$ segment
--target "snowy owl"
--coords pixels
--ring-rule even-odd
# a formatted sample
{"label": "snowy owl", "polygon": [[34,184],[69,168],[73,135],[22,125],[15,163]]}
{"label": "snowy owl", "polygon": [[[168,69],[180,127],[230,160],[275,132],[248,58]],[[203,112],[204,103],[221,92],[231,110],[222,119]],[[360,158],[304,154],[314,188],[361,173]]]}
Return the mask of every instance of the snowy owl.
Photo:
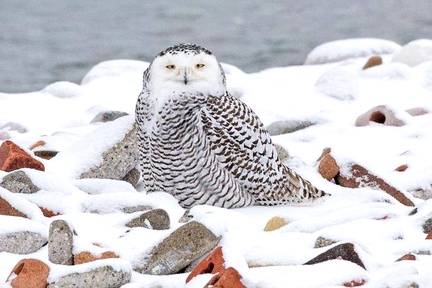
{"label": "snowy owl", "polygon": [[200,204],[205,204],[228,208],[236,208],[255,204],[266,205],[274,205],[309,202],[327,194],[315,187],[281,162],[269,134],[256,114],[245,104],[227,91],[225,74],[221,65],[209,50],[194,44],[180,44],[168,48],[157,55],[143,74],[143,89],[138,98],[136,109],[140,163],[144,188],[147,192],[164,191],[173,195],[182,207],[188,208]]}

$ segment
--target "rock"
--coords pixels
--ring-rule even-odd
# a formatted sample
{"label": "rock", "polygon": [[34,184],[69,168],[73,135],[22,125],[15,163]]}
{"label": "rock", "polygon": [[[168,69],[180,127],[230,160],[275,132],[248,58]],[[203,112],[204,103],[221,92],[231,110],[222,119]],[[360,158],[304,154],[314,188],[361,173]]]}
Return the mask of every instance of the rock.
{"label": "rock", "polygon": [[427,200],[432,199],[432,189],[425,190],[420,188],[413,191],[408,191],[415,197],[423,200]]}
{"label": "rock", "polygon": [[119,258],[119,256],[113,252],[111,251],[107,251],[102,253],[101,256],[96,256],[87,251],[76,254],[73,258],[74,260],[74,265],[77,265],[95,261],[98,260],[108,259],[115,258]]}
{"label": "rock", "polygon": [[54,157],[58,154],[58,151],[48,150],[41,150],[37,151],[34,151],[34,154],[39,157],[44,159],[49,160]]}
{"label": "rock", "polygon": [[27,131],[27,129],[23,126],[21,124],[12,122],[7,122],[9,123],[6,123],[0,127],[0,130],[15,131],[17,131],[19,133],[26,133]]}
{"label": "rock", "polygon": [[37,251],[43,247],[47,243],[47,239],[39,233],[27,231],[18,231],[4,234],[0,234],[0,252],[5,252],[17,254],[29,254]]}
{"label": "rock", "polygon": [[[50,283],[46,288],[70,288],[74,287],[87,288],[118,288],[130,282],[131,276],[131,272],[129,271],[119,270],[110,265],[99,267],[91,270],[87,272],[73,273],[62,277],[54,282]],[[85,265],[89,265],[87,264],[83,264],[79,266]]]}
{"label": "rock", "polygon": [[283,161],[289,158],[290,157],[288,151],[283,147],[281,145],[275,144],[275,146],[279,160],[282,161]]}
{"label": "rock", "polygon": [[281,121],[277,121],[272,123],[268,126],[266,128],[271,136],[275,136],[279,135],[286,134],[301,130],[314,125],[318,123],[317,122],[309,120],[285,120]]}
{"label": "rock", "polygon": [[322,44],[313,49],[308,55],[305,61],[305,65],[312,65],[336,62],[348,59],[378,55],[392,54],[401,49],[401,46],[391,41],[371,38],[357,38],[355,39],[348,39],[329,42]]}
{"label": "rock", "polygon": [[19,217],[28,218],[28,216],[19,210],[13,207],[8,201],[4,199],[0,196],[0,215],[4,215],[13,216]]}
{"label": "rock", "polygon": [[415,108],[411,108],[406,110],[404,110],[412,116],[419,116],[428,114],[431,112],[427,109],[422,107],[413,107]]}
{"label": "rock", "polygon": [[65,81],[60,81],[50,84],[43,89],[42,92],[51,94],[52,95],[59,98],[71,98],[79,96],[82,92],[82,88],[81,86],[71,82]]}
{"label": "rock", "polygon": [[187,283],[192,280],[192,279],[198,275],[209,273],[213,274],[222,273],[226,270],[224,257],[221,246],[219,246],[211,253],[201,261],[200,262],[192,271],[189,275],[186,280],[186,284]]}
{"label": "rock", "polygon": [[189,214],[190,212],[190,208],[189,210],[188,208],[179,220],[178,222],[181,223],[186,223],[190,221],[193,217],[193,216]]}
{"label": "rock", "polygon": [[19,170],[10,173],[4,177],[2,183],[1,181],[0,186],[14,193],[20,193],[31,194],[36,192],[40,190],[40,188],[33,184],[32,180],[30,179],[24,171]]}
{"label": "rock", "polygon": [[431,232],[432,232],[432,218],[430,218],[425,221],[426,222],[422,225],[423,231],[426,235],[427,234]]}
{"label": "rock", "polygon": [[334,247],[321,254],[307,262],[303,265],[311,265],[323,262],[330,260],[339,259],[349,261],[356,264],[365,269],[366,269],[363,263],[356,252],[352,243],[344,243],[346,244],[341,244]]}
{"label": "rock", "polygon": [[134,168],[128,172],[123,178],[122,181],[128,182],[129,183],[133,186],[135,187],[137,185],[141,175],[140,176],[140,171],[136,168]]}
{"label": "rock", "polygon": [[29,149],[32,150],[33,150],[38,147],[40,147],[46,145],[46,142],[42,140],[40,140],[35,143],[36,144],[31,145]]}
{"label": "rock", "polygon": [[365,70],[372,67],[380,65],[383,63],[382,57],[378,56],[371,56],[373,57],[369,58],[365,65],[364,64],[363,70]]}
{"label": "rock", "polygon": [[288,222],[284,219],[280,217],[276,216],[275,216],[268,221],[264,229],[265,232],[268,232],[273,231],[279,229],[284,226],[288,224]]}
{"label": "rock", "polygon": [[137,212],[150,210],[153,209],[151,206],[145,205],[138,205],[136,206],[130,206],[122,207],[118,210],[123,213],[129,214]]}
{"label": "rock", "polygon": [[338,242],[336,241],[322,237],[321,236],[317,238],[315,242],[314,248],[320,248],[329,246]]}
{"label": "rock", "polygon": [[51,211],[52,210],[47,209],[43,207],[39,207],[41,211],[45,217],[50,218],[56,216],[61,215],[60,213]]}
{"label": "rock", "polygon": [[47,280],[50,270],[50,268],[43,262],[39,260],[33,259],[23,259],[16,264],[6,281],[8,283],[14,288],[45,288],[47,285]]}
{"label": "rock", "polygon": [[90,124],[91,123],[100,122],[108,122],[113,121],[121,117],[128,115],[128,113],[120,111],[104,111],[99,113],[91,120]]}
{"label": "rock", "polygon": [[314,86],[317,91],[335,99],[343,101],[347,101],[352,100],[357,98],[360,92],[360,87],[358,79],[358,74],[355,68],[351,66],[341,65],[343,66],[337,66],[326,71],[320,76]]}
{"label": "rock", "polygon": [[21,148],[11,141],[7,140],[0,146],[0,170],[4,171],[9,172],[22,168],[29,168],[44,171],[45,169],[43,164],[37,160],[31,157],[28,153],[21,149]]}
{"label": "rock", "polygon": [[426,39],[421,39],[410,42],[402,47],[402,49],[396,53],[393,57],[392,62],[396,62],[405,64],[411,67],[418,65],[427,61],[432,61],[432,40]]}
{"label": "rock", "polygon": [[217,274],[203,287],[206,288],[246,288],[241,281],[242,277],[241,276],[237,271],[237,270],[231,267],[227,268],[223,273]]}
{"label": "rock", "polygon": [[406,124],[404,120],[397,117],[394,111],[388,107],[384,105],[380,105],[373,108],[358,117],[355,122],[355,126],[359,127],[368,125],[372,122],[382,124],[388,126],[403,126]]}
{"label": "rock", "polygon": [[426,240],[431,240],[432,238],[432,232],[429,232],[426,238]]}
{"label": "rock", "polygon": [[138,227],[142,227],[157,230],[165,230],[170,228],[170,219],[168,214],[165,210],[161,209],[154,209],[140,215],[140,216],[132,220],[125,225],[131,228]]}
{"label": "rock", "polygon": [[337,183],[342,186],[350,188],[367,187],[376,188],[381,189],[404,205],[407,206],[414,206],[414,203],[409,199],[400,191],[394,187],[387,183],[382,179],[371,173],[366,169],[360,165],[351,163],[345,170],[349,170],[348,175],[340,173],[337,178]]}
{"label": "rock", "polygon": [[322,156],[318,166],[318,171],[322,177],[328,180],[329,181],[333,180],[338,174],[339,172],[339,167],[335,159],[329,154]]}
{"label": "rock", "polygon": [[399,172],[403,172],[407,170],[408,169],[408,165],[406,164],[404,164],[400,166],[395,169],[395,171]]}
{"label": "rock", "polygon": [[72,251],[73,249],[73,231],[65,220],[56,220],[51,223],[49,231],[48,254],[49,259],[52,263],[66,265],[73,265],[73,255]]}
{"label": "rock", "polygon": [[195,221],[191,221],[176,230],[150,251],[149,255],[144,259],[143,263],[138,263],[134,270],[143,274],[160,275],[166,275],[176,273],[178,272],[187,266],[193,261],[200,257],[215,247],[218,243],[220,239],[217,237],[203,225]]}
{"label": "rock", "polygon": [[354,280],[350,282],[343,283],[343,286],[346,287],[355,287],[364,286],[362,285],[366,284],[366,280],[363,279],[359,281],[358,280]]}
{"label": "rock", "polygon": [[416,256],[412,254],[405,254],[405,255],[396,260],[395,262],[406,261],[414,261],[416,260]]}

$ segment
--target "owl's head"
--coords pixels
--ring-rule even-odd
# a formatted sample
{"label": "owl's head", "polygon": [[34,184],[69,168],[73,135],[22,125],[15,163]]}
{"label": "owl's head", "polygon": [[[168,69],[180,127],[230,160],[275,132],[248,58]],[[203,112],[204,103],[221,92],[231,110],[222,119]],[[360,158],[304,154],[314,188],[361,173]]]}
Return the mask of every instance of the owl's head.
{"label": "owl's head", "polygon": [[144,88],[153,92],[170,93],[192,93],[197,92],[216,96],[221,95],[226,92],[225,75],[221,66],[214,55],[208,50],[200,46],[193,44],[180,44],[168,48],[157,55],[144,73]]}

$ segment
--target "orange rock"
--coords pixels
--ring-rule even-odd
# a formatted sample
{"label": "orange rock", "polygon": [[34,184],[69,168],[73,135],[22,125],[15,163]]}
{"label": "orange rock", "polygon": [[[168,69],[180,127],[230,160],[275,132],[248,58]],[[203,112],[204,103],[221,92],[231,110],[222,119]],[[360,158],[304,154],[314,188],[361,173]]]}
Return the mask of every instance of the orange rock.
{"label": "orange rock", "polygon": [[365,65],[364,64],[363,70],[365,70],[372,67],[377,66],[382,64],[383,62],[382,58],[379,56],[374,56],[370,58],[369,58]]}
{"label": "orange rock", "polygon": [[109,251],[107,251],[102,253],[101,257],[96,257],[89,252],[85,251],[78,254],[74,255],[74,265],[78,265],[81,264],[95,261],[105,259],[114,258],[118,258],[120,257],[113,252]]}
{"label": "orange rock", "polygon": [[344,287],[356,287],[364,285],[367,282],[364,279],[359,281],[354,281],[348,282],[343,284]]}
{"label": "orange rock", "polygon": [[60,213],[56,213],[47,209],[43,207],[39,207],[45,217],[51,218],[51,217],[60,215]]}
{"label": "orange rock", "polygon": [[350,177],[344,176],[339,174],[337,178],[337,183],[344,187],[353,188],[357,188],[361,186],[376,187],[384,191],[404,205],[409,206],[414,206],[414,203],[409,199],[400,191],[394,187],[390,185],[382,179],[371,173],[363,167],[357,164],[350,164]]}
{"label": "orange rock", "polygon": [[416,256],[412,254],[405,254],[405,255],[395,261],[396,262],[405,261],[409,260],[414,261],[416,260]]}
{"label": "orange rock", "polygon": [[426,240],[428,240],[432,239],[432,231],[430,232],[429,233],[426,238]]}
{"label": "orange rock", "polygon": [[43,146],[47,143],[41,140],[37,142],[31,146],[30,147],[29,149],[32,150],[36,148],[36,147]]}
{"label": "orange rock", "polygon": [[221,246],[219,246],[196,266],[191,272],[187,278],[186,281],[187,284],[193,278],[198,275],[209,273],[214,274],[218,273],[222,273],[226,270],[225,267],[225,262]]}
{"label": "orange rock", "polygon": [[21,148],[11,141],[7,140],[0,146],[0,170],[8,172],[23,168],[30,168],[38,170],[44,171],[45,169],[43,164],[37,160],[31,157],[28,153],[21,149]]}
{"label": "orange rock", "polygon": [[27,215],[26,215],[9,204],[9,202],[0,197],[0,215],[16,216],[19,217],[28,218]]}
{"label": "orange rock", "polygon": [[321,176],[329,181],[330,181],[336,177],[339,172],[339,167],[335,159],[329,154],[326,154],[321,160],[318,166],[318,171],[321,175]]}
{"label": "orange rock", "polygon": [[215,275],[204,287],[205,288],[247,288],[240,281],[242,277],[241,276],[237,271],[237,270],[231,267],[229,267],[223,272]]}
{"label": "orange rock", "polygon": [[43,262],[39,260],[33,259],[23,259],[16,264],[5,283],[10,283],[13,288],[45,288],[47,285],[47,279],[50,270],[48,266]]}
{"label": "orange rock", "polygon": [[402,165],[396,168],[395,171],[402,172],[406,170],[407,168],[408,170],[408,166],[409,165],[406,164]]}

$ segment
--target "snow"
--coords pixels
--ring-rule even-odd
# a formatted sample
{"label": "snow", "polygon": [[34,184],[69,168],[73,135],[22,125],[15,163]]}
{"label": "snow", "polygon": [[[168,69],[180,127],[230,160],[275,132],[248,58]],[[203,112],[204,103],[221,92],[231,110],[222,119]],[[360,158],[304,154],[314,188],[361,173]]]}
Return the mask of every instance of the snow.
{"label": "snow", "polygon": [[[389,41],[378,39],[349,39],[323,44],[310,53],[306,62],[313,65],[272,68],[256,73],[248,74],[229,64],[222,64],[226,71],[228,89],[253,109],[267,126],[278,121],[320,119],[315,124],[302,130],[273,137],[274,142],[286,148],[291,156],[286,163],[317,186],[333,195],[324,201],[313,205],[273,207],[250,207],[230,210],[207,206],[196,206],[189,211],[194,220],[204,224],[216,235],[220,236],[226,263],[239,271],[247,287],[339,287],[345,283],[366,280],[364,287],[402,287],[414,282],[421,287],[430,287],[432,282],[432,244],[423,231],[422,224],[432,216],[432,201],[415,198],[411,194],[432,190],[432,113],[416,116],[408,115],[407,109],[419,107],[432,112],[432,65],[429,40],[416,41],[403,47]],[[41,91],[22,94],[0,94],[0,127],[7,123],[19,124],[27,130],[10,130],[11,125],[0,129],[0,137],[6,136],[26,150],[39,140],[45,141],[43,148],[61,152],[50,160],[42,160],[47,172],[23,169],[40,190],[34,194],[14,194],[0,187],[0,196],[28,215],[31,220],[0,215],[0,233],[27,230],[47,235],[50,223],[57,219],[66,220],[76,233],[74,237],[74,253],[85,251],[98,255],[105,251],[114,251],[120,258],[69,267],[49,264],[47,246],[29,256],[0,252],[0,283],[5,281],[16,262],[24,258],[37,258],[51,266],[50,281],[67,274],[87,271],[106,264],[127,271],[168,235],[183,224],[177,222],[185,212],[171,195],[162,192],[146,194],[141,185],[135,187],[125,182],[106,179],[76,179],[84,169],[100,160],[100,154],[121,139],[133,125],[135,103],[142,86],[142,73],[149,63],[135,60],[111,60],[99,64],[92,68],[79,85],[63,81],[51,84]],[[368,187],[344,188],[324,179],[318,174],[316,161],[325,147],[331,147],[333,156],[344,170],[348,163],[357,163],[397,188],[416,204],[418,212],[410,217],[413,207],[405,207],[385,192]],[[131,283],[125,288],[138,288],[151,286],[201,288],[209,281],[212,275],[200,275],[185,285],[187,273],[165,276],[142,275],[133,271]],[[171,229],[159,231],[143,228],[128,228],[124,224],[143,212],[123,213],[121,209],[143,205],[167,210],[171,220]],[[314,265],[301,265],[333,246],[347,242],[353,243],[367,270],[347,261],[333,260]],[[375,123],[362,127],[354,126],[357,117],[377,105],[386,105],[406,124],[398,128]],[[96,114],[107,110],[125,111],[131,115],[106,123],[89,123]],[[266,222],[274,216],[282,217],[289,224],[272,232],[263,232]],[[362,70],[369,56],[378,54],[383,57],[383,65]],[[313,248],[317,237],[327,238],[338,242],[329,247]],[[43,216],[38,206],[62,214],[48,219]],[[416,254],[417,261],[394,262],[407,253]],[[409,165],[406,171],[398,172],[394,169],[404,164]],[[401,52],[411,54],[404,60],[396,60]],[[0,182],[7,173],[0,171]]]}
{"label": "snow", "polygon": [[425,62],[432,60],[432,40],[426,39],[417,40],[407,43],[409,44],[404,45],[400,51],[394,55],[392,61],[394,62],[403,63],[407,65],[412,67]]}

